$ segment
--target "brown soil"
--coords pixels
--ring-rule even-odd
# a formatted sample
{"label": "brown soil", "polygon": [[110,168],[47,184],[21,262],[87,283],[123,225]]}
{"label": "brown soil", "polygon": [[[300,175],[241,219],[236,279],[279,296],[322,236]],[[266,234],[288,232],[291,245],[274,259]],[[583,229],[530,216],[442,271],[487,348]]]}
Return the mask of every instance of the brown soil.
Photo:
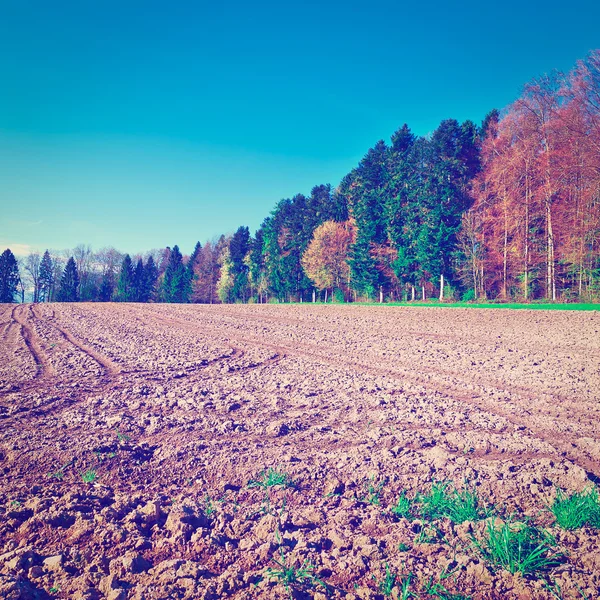
{"label": "brown soil", "polygon": [[[428,583],[476,598],[553,598],[544,581],[567,598],[600,598],[600,542],[597,529],[585,528],[568,533],[557,527],[547,507],[559,487],[573,493],[600,482],[600,316],[598,312],[532,311],[341,306],[195,306],[115,304],[0,305],[0,598],[164,599],[169,598],[384,598],[378,586],[387,571],[412,576],[411,591],[426,599]],[[433,523],[397,518],[390,512],[400,493],[428,492],[433,481],[447,481],[462,489],[466,482],[502,517],[528,518],[554,535],[565,557],[552,571],[524,577],[487,564],[472,543],[482,535],[485,522],[455,524],[444,518]],[[286,590],[272,573],[283,559],[287,565],[313,565],[312,575],[328,585],[309,579]],[[264,488],[247,485],[269,467],[289,475],[298,485]]]}

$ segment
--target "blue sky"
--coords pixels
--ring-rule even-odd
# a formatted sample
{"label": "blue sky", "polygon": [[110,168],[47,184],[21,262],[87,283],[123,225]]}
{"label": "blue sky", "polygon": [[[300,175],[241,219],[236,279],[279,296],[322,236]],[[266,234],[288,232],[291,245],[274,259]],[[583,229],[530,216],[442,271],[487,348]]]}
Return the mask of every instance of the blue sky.
{"label": "blue sky", "polygon": [[314,184],[337,183],[378,139],[386,139],[406,121],[416,134],[428,134],[445,118],[481,120],[492,107],[502,108],[517,97],[524,82],[553,69],[566,70],[600,43],[600,3],[506,2],[494,6],[480,2],[260,2],[176,2],[0,0],[0,250],[8,246],[21,253],[31,248],[66,248],[87,242],[96,249],[111,245],[130,253],[176,244],[188,253],[196,241],[233,231],[242,223],[255,230],[280,198],[309,192]]}

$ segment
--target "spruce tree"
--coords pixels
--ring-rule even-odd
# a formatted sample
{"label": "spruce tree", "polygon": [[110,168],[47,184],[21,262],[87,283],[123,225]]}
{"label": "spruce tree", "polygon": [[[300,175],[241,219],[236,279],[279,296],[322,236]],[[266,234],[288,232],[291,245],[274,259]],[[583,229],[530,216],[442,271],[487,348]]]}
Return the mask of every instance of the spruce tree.
{"label": "spruce tree", "polygon": [[145,282],[145,274],[143,262],[141,258],[139,258],[133,273],[133,301],[138,302],[144,302]]}
{"label": "spruce tree", "polygon": [[79,300],[78,295],[78,290],[79,280],[76,263],[73,257],[70,257],[66,265],[61,278],[59,290],[57,296],[57,300],[60,302],[76,302]]}
{"label": "spruce tree", "polygon": [[247,301],[248,275],[249,268],[244,260],[250,249],[250,235],[248,227],[240,226],[232,238],[229,245],[231,265],[231,273],[233,280],[233,284],[230,294],[233,301],[238,300]]}
{"label": "spruce tree", "polygon": [[102,302],[109,302],[113,295],[114,289],[114,285],[112,279],[108,273],[105,273],[102,278],[102,279],[98,294],[98,300]]}
{"label": "spruce tree", "polygon": [[6,249],[0,256],[0,303],[12,303],[17,292],[17,288],[20,280],[17,261],[10,249]]}
{"label": "spruce tree", "polygon": [[131,302],[135,300],[134,275],[134,271],[131,258],[127,253],[123,260],[117,284],[116,296],[116,300],[120,302]]}
{"label": "spruce tree", "polygon": [[153,258],[150,254],[144,266],[144,272],[142,293],[140,301],[143,302],[148,302],[154,298],[154,294],[156,283],[158,276],[158,270]]}
{"label": "spruce tree", "polygon": [[188,260],[186,267],[186,281],[185,290],[183,291],[184,295],[187,299],[184,301],[188,302],[191,301],[192,293],[194,286],[195,273],[194,269],[197,262],[201,253],[202,247],[199,241],[197,241],[193,251]]}
{"label": "spruce tree", "polygon": [[54,277],[54,271],[51,258],[48,250],[46,250],[41,261],[39,275],[39,300],[42,302],[50,300],[50,294],[52,289]]}
{"label": "spruce tree", "polygon": [[161,297],[164,302],[184,303],[189,301],[189,297],[187,273],[186,269],[183,263],[183,258],[176,244],[170,252],[169,260],[164,274]]}

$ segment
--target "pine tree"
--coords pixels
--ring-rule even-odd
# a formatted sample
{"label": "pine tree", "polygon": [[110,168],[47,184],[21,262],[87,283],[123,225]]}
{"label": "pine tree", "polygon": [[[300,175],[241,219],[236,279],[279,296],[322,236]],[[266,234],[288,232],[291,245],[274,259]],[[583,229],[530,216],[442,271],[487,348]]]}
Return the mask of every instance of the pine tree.
{"label": "pine tree", "polygon": [[60,287],[57,296],[57,301],[62,302],[75,302],[79,301],[78,294],[79,278],[75,261],[73,257],[70,257],[64,269],[60,283]]}
{"label": "pine tree", "polygon": [[250,237],[249,228],[242,226],[234,234],[229,244],[231,267],[230,273],[233,279],[232,287],[230,294],[233,301],[240,300],[244,301],[247,300],[248,274],[249,268],[245,261],[246,256],[250,250]]}
{"label": "pine tree", "polygon": [[133,274],[133,301],[138,302],[143,302],[144,293],[145,289],[145,274],[143,262],[141,258],[138,258]]}
{"label": "pine tree", "polygon": [[119,276],[116,293],[116,300],[120,302],[131,302],[135,300],[134,273],[131,257],[127,253],[123,260]]}
{"label": "pine tree", "polygon": [[54,279],[54,272],[51,258],[48,249],[44,253],[40,266],[39,275],[39,292],[40,296],[39,298],[40,302],[49,301]]}
{"label": "pine tree", "polygon": [[250,243],[251,247],[249,254],[248,267],[248,277],[250,289],[250,295],[255,301],[262,302],[264,293],[266,292],[267,284],[263,252],[264,233],[262,227],[257,230]]}
{"label": "pine tree", "polygon": [[192,301],[192,293],[194,289],[194,281],[196,277],[196,272],[195,270],[202,251],[202,245],[200,242],[196,242],[196,245],[194,246],[194,250],[191,254],[186,266],[187,278],[187,288],[186,292],[190,302]]}
{"label": "pine tree", "polygon": [[102,279],[98,294],[98,300],[102,302],[109,302],[113,295],[114,289],[114,285],[112,279],[108,273],[105,273],[102,277]]}
{"label": "pine tree", "polygon": [[142,292],[140,302],[148,302],[154,298],[154,294],[156,283],[158,276],[158,270],[151,254],[144,265],[144,275]]}
{"label": "pine tree", "polygon": [[380,140],[373,148],[369,150],[352,174],[351,180],[345,181],[351,191],[350,210],[356,224],[356,237],[349,254],[349,261],[352,288],[361,295],[371,297],[380,286],[387,283],[384,274],[377,269],[376,261],[372,253],[375,245],[385,244],[387,239],[385,225],[385,188],[389,179],[388,165],[389,151],[384,142]]}
{"label": "pine tree", "polygon": [[16,259],[10,249],[6,249],[0,256],[0,303],[10,303],[14,302],[14,298],[20,281],[18,266]]}
{"label": "pine tree", "polygon": [[183,258],[176,244],[170,252],[169,260],[164,275],[161,297],[164,302],[184,303],[189,301],[189,281],[187,277],[187,271],[183,263]]}

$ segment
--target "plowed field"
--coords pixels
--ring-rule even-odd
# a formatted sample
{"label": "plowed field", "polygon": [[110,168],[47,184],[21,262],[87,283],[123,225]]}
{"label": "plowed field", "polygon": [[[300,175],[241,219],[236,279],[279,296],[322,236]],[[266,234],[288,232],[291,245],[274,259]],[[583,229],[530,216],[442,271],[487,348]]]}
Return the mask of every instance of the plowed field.
{"label": "plowed field", "polygon": [[[600,531],[589,524],[571,531],[559,527],[550,509],[560,487],[566,495],[594,489],[600,481],[600,312],[338,306],[239,306],[99,304],[0,305],[0,598],[170,599],[175,598],[400,598],[403,586],[418,598],[600,598]],[[548,565],[515,574],[491,557],[485,537],[507,523],[526,524],[553,537],[540,538]],[[450,498],[453,490],[478,500],[474,513],[465,520],[432,511],[431,487]]]}

